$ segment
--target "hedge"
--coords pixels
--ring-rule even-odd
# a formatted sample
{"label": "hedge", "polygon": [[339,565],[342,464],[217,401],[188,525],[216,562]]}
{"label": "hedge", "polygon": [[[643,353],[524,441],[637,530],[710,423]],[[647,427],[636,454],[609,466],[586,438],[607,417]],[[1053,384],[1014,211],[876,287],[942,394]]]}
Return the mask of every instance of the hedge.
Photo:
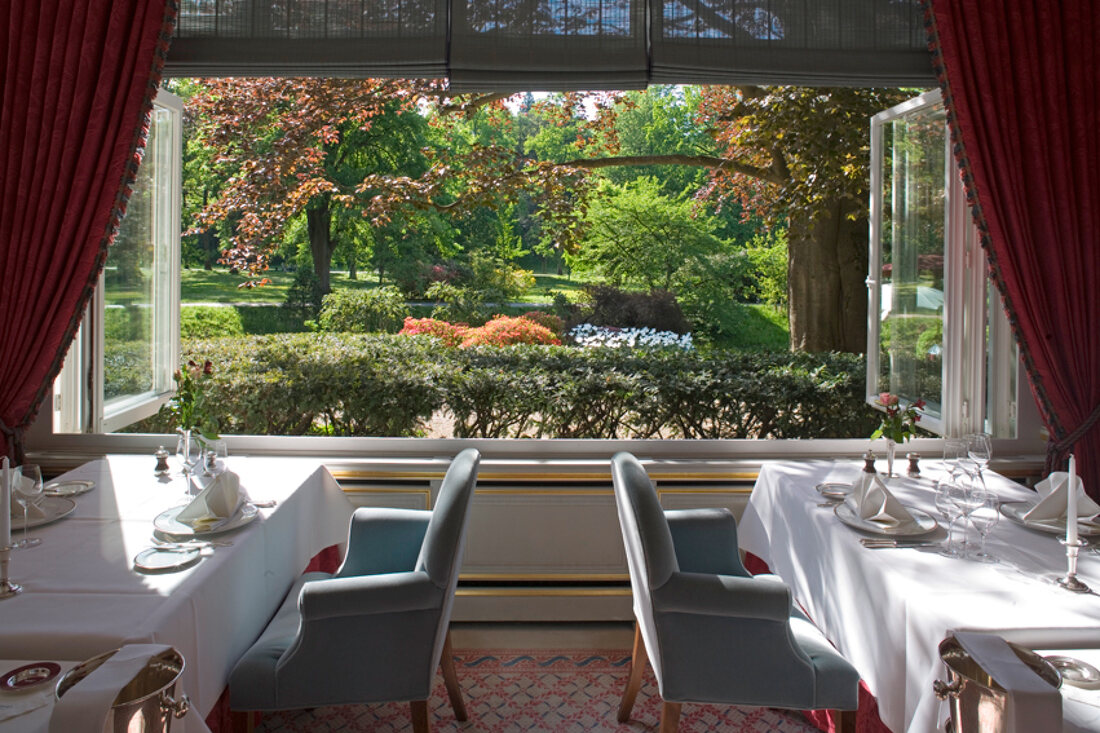
{"label": "hedge", "polygon": [[[447,348],[434,338],[356,334],[285,334],[191,342],[185,346],[184,359],[213,360],[215,402],[225,406],[221,429],[225,433],[421,436],[435,412],[445,410],[455,418],[455,437],[661,438],[809,438],[868,436],[875,427],[875,413],[863,403],[864,359],[850,354],[635,352],[618,349],[520,345]],[[164,432],[168,421],[158,415],[135,429]]]}

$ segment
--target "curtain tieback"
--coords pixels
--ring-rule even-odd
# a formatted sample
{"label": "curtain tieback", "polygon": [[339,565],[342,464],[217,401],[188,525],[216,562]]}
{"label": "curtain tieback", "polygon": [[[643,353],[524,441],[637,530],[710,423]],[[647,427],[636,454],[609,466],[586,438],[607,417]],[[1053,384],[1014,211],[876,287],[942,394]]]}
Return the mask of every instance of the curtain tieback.
{"label": "curtain tieback", "polygon": [[1063,462],[1079,439],[1091,430],[1100,420],[1100,404],[1097,404],[1086,419],[1073,431],[1061,439],[1049,442],[1047,450],[1046,470],[1048,474]]}

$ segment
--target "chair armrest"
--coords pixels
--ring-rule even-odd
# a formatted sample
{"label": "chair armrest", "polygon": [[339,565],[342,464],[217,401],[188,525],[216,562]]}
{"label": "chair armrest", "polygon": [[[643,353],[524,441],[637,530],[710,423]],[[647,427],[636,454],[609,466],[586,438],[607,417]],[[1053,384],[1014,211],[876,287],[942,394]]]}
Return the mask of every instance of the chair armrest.
{"label": "chair armrest", "polygon": [[343,564],[334,576],[340,577],[409,571],[414,569],[431,515],[431,511],[387,508],[359,508],[354,512],[350,525],[347,553]]}
{"label": "chair armrest", "polygon": [[783,583],[770,580],[723,575],[678,572],[673,574],[667,583],[652,591],[654,610],[658,612],[673,612],[782,621],[788,620],[791,612],[791,596],[788,587]]}
{"label": "chair armrest", "polygon": [[302,588],[298,603],[303,622],[329,618],[434,609],[441,606],[444,593],[433,584],[425,571],[381,574],[342,578],[332,578],[306,583]]}
{"label": "chair armrest", "polygon": [[673,540],[679,569],[684,572],[751,577],[740,560],[735,519],[728,509],[691,509],[687,510],[666,510],[665,514]]}

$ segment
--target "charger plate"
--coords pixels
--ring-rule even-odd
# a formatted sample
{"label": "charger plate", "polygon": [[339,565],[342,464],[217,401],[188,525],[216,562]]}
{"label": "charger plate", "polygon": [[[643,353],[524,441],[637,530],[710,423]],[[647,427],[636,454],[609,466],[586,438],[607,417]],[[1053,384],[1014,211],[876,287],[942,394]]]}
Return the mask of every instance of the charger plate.
{"label": "charger plate", "polygon": [[816,485],[815,488],[823,497],[833,500],[843,500],[853,491],[853,484],[840,482],[824,482]]}
{"label": "charger plate", "polygon": [[64,497],[44,496],[37,507],[43,512],[43,516],[29,516],[26,522],[21,511],[16,515],[11,517],[11,527],[13,531],[33,528],[45,525],[63,518],[72,513],[76,507],[76,503],[70,499]]}
{"label": "charger plate", "polygon": [[137,569],[149,572],[168,572],[185,568],[199,559],[201,553],[199,548],[184,548],[168,550],[163,548],[153,547],[144,550],[136,555],[134,559],[134,565]]}
{"label": "charger plate", "polygon": [[[1065,535],[1067,530],[1065,519],[1038,520],[1025,520],[1024,515],[1034,507],[1036,503],[1029,501],[1019,501],[1015,502],[1002,502],[1001,507],[1001,513],[1010,520],[1019,525],[1029,529],[1049,534],[1060,535]],[[1078,518],[1078,532],[1080,536],[1092,537],[1100,536],[1100,524],[1086,519]]]}
{"label": "charger plate", "polygon": [[91,490],[95,487],[95,482],[88,480],[65,480],[51,482],[45,485],[43,493],[47,496],[60,496],[62,497],[75,496],[85,493]]}
{"label": "charger plate", "polygon": [[896,537],[906,537],[927,535],[935,531],[938,526],[936,519],[925,512],[918,509],[905,507],[915,521],[914,525],[906,527],[892,527],[860,518],[847,503],[839,503],[834,509],[834,513],[841,522],[854,529],[872,534]]}
{"label": "charger plate", "polygon": [[178,514],[185,509],[186,505],[175,506],[159,514],[154,520],[154,528],[162,533],[176,536],[199,537],[211,536],[228,532],[238,529],[248,524],[258,516],[258,509],[250,503],[245,503],[234,516],[221,525],[211,530],[205,531],[198,531],[186,524],[176,520]]}

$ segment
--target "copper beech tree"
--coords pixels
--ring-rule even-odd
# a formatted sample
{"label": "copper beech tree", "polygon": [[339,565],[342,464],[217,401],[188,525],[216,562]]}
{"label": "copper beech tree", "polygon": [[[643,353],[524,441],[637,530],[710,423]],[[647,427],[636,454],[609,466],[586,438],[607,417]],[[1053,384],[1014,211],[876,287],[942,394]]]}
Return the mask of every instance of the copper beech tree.
{"label": "copper beech tree", "polygon": [[[217,80],[193,100],[204,142],[215,148],[230,175],[220,197],[203,211],[199,227],[231,216],[237,225],[226,260],[257,273],[263,270],[265,255],[291,217],[306,212],[315,260],[323,259],[326,279],[332,206],[350,207],[380,226],[410,211],[460,212],[513,200],[522,194],[535,202],[546,232],[562,248],[578,242],[593,171],[616,166],[686,165],[710,169],[708,183],[696,193],[700,202],[738,200],[746,210],[787,225],[789,244],[788,294],[791,347],[798,350],[861,352],[865,349],[869,117],[906,97],[901,90],[738,86],[704,88],[697,101],[696,124],[707,130],[713,143],[697,153],[623,155],[614,124],[620,112],[631,106],[631,95],[611,92],[558,94],[535,103],[539,115],[576,129],[575,158],[551,161],[534,159],[516,147],[457,133],[471,118],[499,128],[517,123],[502,94],[448,98],[440,83],[387,80],[275,80]],[[339,166],[349,143],[401,115],[415,115],[443,129],[442,142],[422,151],[423,166],[385,164],[385,156],[357,167]]]}

